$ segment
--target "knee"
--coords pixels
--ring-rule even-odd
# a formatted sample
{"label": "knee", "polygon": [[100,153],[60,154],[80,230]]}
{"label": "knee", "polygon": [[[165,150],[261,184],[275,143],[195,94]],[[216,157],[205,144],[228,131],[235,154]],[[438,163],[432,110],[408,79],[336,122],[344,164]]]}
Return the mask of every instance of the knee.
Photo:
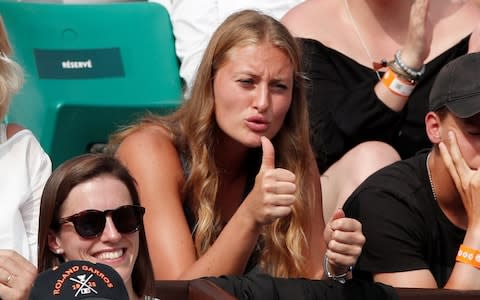
{"label": "knee", "polygon": [[378,169],[385,166],[397,161],[400,160],[400,156],[394,148],[388,144],[383,142],[373,141],[369,141],[358,145],[352,149],[353,155],[360,165],[368,166],[375,169]]}
{"label": "knee", "polygon": [[333,165],[325,172],[325,176],[330,177],[331,187],[329,192],[336,200],[336,207],[341,207],[350,194],[369,176],[380,169],[390,164],[400,160],[400,156],[395,149],[386,143],[375,141],[369,141],[358,145],[345,154],[340,160]]}
{"label": "knee", "polygon": [[373,141],[369,141],[358,145],[350,151],[352,153],[347,153],[350,158],[351,168],[356,171],[352,174],[357,174],[359,183],[378,170],[401,159],[396,150],[390,145],[383,142]]}

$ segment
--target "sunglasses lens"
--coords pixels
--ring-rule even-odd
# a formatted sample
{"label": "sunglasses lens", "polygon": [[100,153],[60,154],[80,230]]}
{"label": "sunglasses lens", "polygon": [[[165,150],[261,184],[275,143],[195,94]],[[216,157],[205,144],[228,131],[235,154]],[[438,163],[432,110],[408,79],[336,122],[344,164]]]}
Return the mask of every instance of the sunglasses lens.
{"label": "sunglasses lens", "polygon": [[97,236],[102,233],[105,227],[106,220],[103,212],[97,211],[85,211],[85,212],[75,217],[72,221],[75,227],[75,229],[79,235],[85,238],[89,238]]}
{"label": "sunglasses lens", "polygon": [[132,233],[140,229],[143,224],[142,219],[143,221],[143,215],[145,211],[144,207],[139,206],[127,205],[129,206],[124,206],[112,211],[112,219],[118,232],[126,234],[127,233]]}

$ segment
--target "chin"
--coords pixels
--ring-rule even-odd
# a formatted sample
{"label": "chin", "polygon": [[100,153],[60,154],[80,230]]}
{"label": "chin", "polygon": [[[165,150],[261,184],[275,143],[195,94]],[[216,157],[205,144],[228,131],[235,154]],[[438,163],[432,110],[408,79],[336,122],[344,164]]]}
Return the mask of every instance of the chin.
{"label": "chin", "polygon": [[116,271],[120,276],[125,283],[129,281],[130,280],[132,275],[133,270],[132,268],[122,267],[124,266],[120,267],[114,268]]}
{"label": "chin", "polygon": [[244,144],[246,147],[251,148],[256,148],[261,147],[261,141],[260,136],[258,136],[255,138],[249,139],[241,143]]}

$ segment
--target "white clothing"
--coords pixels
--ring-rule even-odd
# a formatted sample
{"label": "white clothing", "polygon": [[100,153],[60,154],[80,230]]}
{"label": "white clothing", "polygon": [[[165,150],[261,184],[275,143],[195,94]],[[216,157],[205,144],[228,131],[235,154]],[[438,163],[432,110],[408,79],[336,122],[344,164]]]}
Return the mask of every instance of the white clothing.
{"label": "white clothing", "polygon": [[0,248],[15,250],[35,265],[37,265],[37,244],[40,202],[44,186],[51,172],[51,161],[30,130],[23,129],[6,140],[6,124],[0,123],[0,171],[0,188],[1,194],[0,211]]}
{"label": "white clothing", "polygon": [[211,36],[218,26],[230,15],[235,12],[245,9],[255,9],[279,19],[290,9],[305,0],[242,0],[238,1],[230,0],[172,0],[171,17],[175,41],[177,55],[181,62],[180,69],[180,75],[185,82],[186,92],[186,96],[188,96],[198,67],[200,63],[204,51],[207,46]]}
{"label": "white clothing", "polygon": [[167,12],[170,13],[171,11],[172,1],[174,0],[147,0],[150,2],[154,2],[158,3],[162,5],[166,8]]}

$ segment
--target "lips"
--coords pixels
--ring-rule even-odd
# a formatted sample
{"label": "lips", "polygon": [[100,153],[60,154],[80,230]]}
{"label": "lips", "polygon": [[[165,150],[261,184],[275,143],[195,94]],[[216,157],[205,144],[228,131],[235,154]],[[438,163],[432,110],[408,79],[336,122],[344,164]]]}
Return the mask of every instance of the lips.
{"label": "lips", "polygon": [[270,123],[262,116],[251,116],[245,120],[246,124],[247,127],[251,130],[255,132],[262,132],[266,131],[269,127]]}

